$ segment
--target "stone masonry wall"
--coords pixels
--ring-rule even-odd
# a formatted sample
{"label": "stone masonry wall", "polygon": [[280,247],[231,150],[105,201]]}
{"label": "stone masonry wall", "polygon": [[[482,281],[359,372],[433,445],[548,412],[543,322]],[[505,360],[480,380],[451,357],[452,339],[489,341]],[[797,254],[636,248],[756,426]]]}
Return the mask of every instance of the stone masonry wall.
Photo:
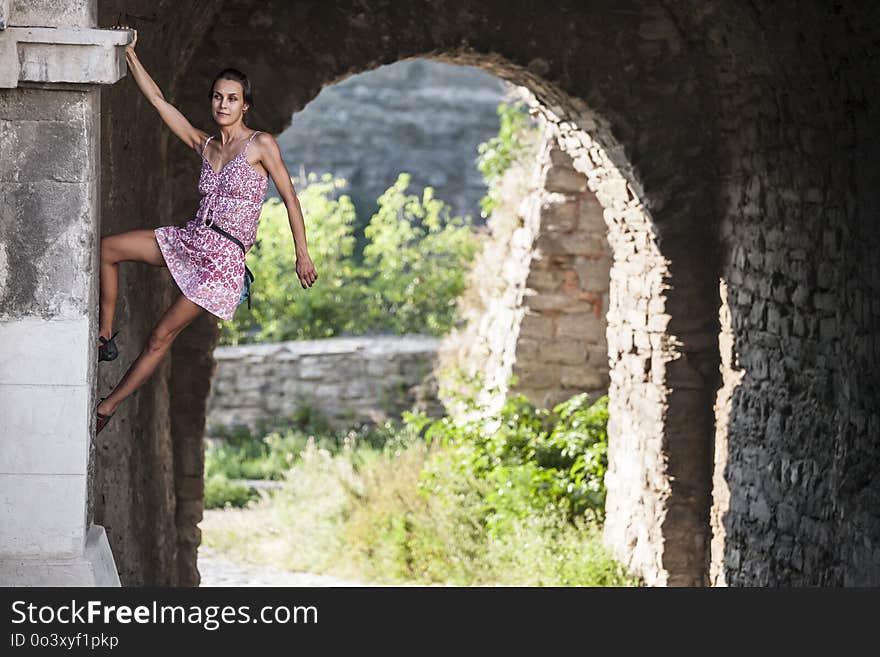
{"label": "stone masonry wall", "polygon": [[[461,325],[448,334],[440,347],[441,387],[454,391],[456,369],[471,377],[479,373],[483,385],[478,394],[489,410],[498,407],[507,394],[522,394],[540,406],[549,407],[577,393],[588,392],[593,399],[606,394],[608,385],[608,355],[605,335],[611,255],[601,206],[587,187],[587,178],[573,168],[572,161],[543,123],[527,149],[498,182],[495,192],[501,200],[487,223],[489,229],[469,276],[468,289],[458,305]],[[511,375],[516,376],[516,383],[509,385]]]}
{"label": "stone masonry wall", "polygon": [[444,408],[428,390],[437,350],[438,338],[418,335],[390,336],[344,337],[254,345],[221,346],[214,351],[217,367],[208,402],[207,424],[209,433],[239,425],[254,429],[261,420],[268,421],[293,416],[304,403],[321,413],[336,427],[342,428],[389,419],[399,420],[400,413],[416,405],[437,417]]}
{"label": "stone masonry wall", "polygon": [[538,157],[539,192],[531,197],[537,208],[539,219],[523,304],[526,311],[519,328],[513,374],[519,379],[510,392],[521,392],[543,406],[549,407],[577,393],[587,392],[593,400],[606,394],[608,389],[608,349],[606,341],[606,317],[609,307],[609,284],[612,253],[607,238],[603,210],[594,193],[589,190],[587,177],[574,169],[571,157],[559,148],[558,140],[551,137],[546,140]]}
{"label": "stone masonry wall", "polygon": [[[724,179],[723,366],[725,385],[717,405],[711,574],[713,585],[880,585],[880,248],[878,173],[880,102],[877,84],[878,60],[868,53],[876,42],[877,11],[852,15],[842,3],[759,3],[745,16],[736,11],[712,15],[715,76],[726,102],[721,124],[726,146],[719,166]],[[752,57],[747,66],[729,50],[734,29],[738,39],[752,44]]]}

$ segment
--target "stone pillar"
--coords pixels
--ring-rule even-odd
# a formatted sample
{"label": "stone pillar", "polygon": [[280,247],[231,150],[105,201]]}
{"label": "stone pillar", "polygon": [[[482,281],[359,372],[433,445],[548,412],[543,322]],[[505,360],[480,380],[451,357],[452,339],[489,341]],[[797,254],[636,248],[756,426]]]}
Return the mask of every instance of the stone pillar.
{"label": "stone pillar", "polygon": [[0,227],[0,586],[119,586],[119,579],[104,529],[90,523],[89,486],[92,445],[97,333],[100,139],[100,86],[117,81],[127,71],[122,47],[132,38],[129,32],[96,29],[96,0],[0,0]]}

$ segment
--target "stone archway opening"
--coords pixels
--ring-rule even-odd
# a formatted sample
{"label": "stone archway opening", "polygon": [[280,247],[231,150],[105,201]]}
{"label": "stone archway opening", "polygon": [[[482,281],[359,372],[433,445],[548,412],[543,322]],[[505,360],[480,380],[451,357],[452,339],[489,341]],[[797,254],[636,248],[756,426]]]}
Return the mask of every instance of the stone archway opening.
{"label": "stone archway opening", "polygon": [[[717,267],[713,237],[716,192],[711,177],[697,189],[687,184],[703,171],[714,147],[697,76],[674,22],[661,9],[645,9],[643,14],[606,16],[606,25],[593,25],[580,14],[573,17],[582,30],[577,48],[594,57],[591,67],[563,70],[558,64],[572,54],[553,54],[572,45],[527,37],[535,29],[551,29],[558,17],[497,15],[496,45],[469,40],[468,33],[480,34],[487,7],[450,20],[439,8],[426,9],[431,16],[336,13],[322,7],[308,10],[323,28],[301,38],[307,40],[342,29],[348,45],[285,70],[276,64],[298,51],[285,36],[303,9],[243,3],[200,18],[204,37],[188,42],[183,65],[164,71],[166,93],[195,122],[204,117],[204,99],[191,80],[207,79],[230,61],[222,53],[235,51],[263,96],[250,121],[277,134],[320,88],[384,63],[421,56],[479,68],[530,90],[555,146],[546,150],[547,219],[556,212],[557,231],[535,231],[535,245],[564,269],[535,274],[531,284],[550,305],[534,312],[551,325],[555,344],[525,343],[540,363],[554,347],[564,361],[580,330],[605,310],[608,385],[611,411],[606,540],[620,559],[652,584],[704,584],[708,568],[712,409],[717,369]],[[206,317],[177,339],[166,378],[169,423],[164,460],[173,462],[173,519],[157,506],[170,535],[143,555],[154,573],[174,571],[170,578],[195,583],[205,406],[215,364],[210,356],[217,339],[217,323]],[[605,223],[609,270],[607,291],[582,289],[589,265],[571,244],[588,240],[564,230],[569,205],[594,203],[588,221]],[[172,138],[164,134],[157,151],[164,168],[158,177],[167,188],[162,207],[171,216],[187,216],[194,206],[187,161]],[[643,77],[639,88],[625,82],[660,61],[683,71],[670,88],[661,88]],[[644,48],[602,50],[598,44],[611,27],[620,35],[631,34]],[[561,387],[586,386],[579,363],[556,362]],[[585,346],[584,364],[601,357],[600,343]],[[397,43],[374,35],[393,33],[417,35]],[[443,26],[427,32],[407,23],[425,20]],[[259,38],[262,50],[257,53],[252,36],[258,28],[276,36]],[[695,129],[708,137],[698,146],[692,142]],[[134,535],[116,540],[136,542],[150,539]],[[233,28],[237,19],[248,29]],[[109,480],[98,485],[112,491]]]}
{"label": "stone archway opening", "polygon": [[[670,375],[678,370],[681,341],[669,332],[670,318],[665,293],[671,273],[643,188],[621,145],[611,135],[601,115],[531,73],[504,61],[464,55],[434,56],[439,61],[484,69],[522,88],[534,115],[539,116],[544,132],[542,152],[536,165],[534,187],[523,214],[529,256],[516,315],[504,342],[488,359],[497,361],[499,375],[516,374],[518,384],[509,392],[522,392],[544,406],[580,391],[609,394],[609,465],[605,539],[622,561],[652,584],[705,584],[708,561],[711,463],[710,426],[697,420],[714,391],[701,389],[698,401],[686,390],[694,381],[679,381],[681,404],[674,427],[676,444],[645,438],[665,434],[664,416],[676,392],[670,389]],[[685,366],[685,377],[694,373]]]}

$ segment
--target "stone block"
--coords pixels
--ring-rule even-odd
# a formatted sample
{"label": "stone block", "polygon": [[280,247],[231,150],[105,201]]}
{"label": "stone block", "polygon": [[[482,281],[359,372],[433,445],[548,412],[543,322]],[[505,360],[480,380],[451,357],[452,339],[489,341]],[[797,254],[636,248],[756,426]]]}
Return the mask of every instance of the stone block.
{"label": "stone block", "polygon": [[530,310],[538,312],[550,312],[555,311],[569,313],[581,313],[593,311],[593,304],[579,299],[569,294],[553,293],[543,293],[528,297],[526,304]]}
{"label": "stone block", "polygon": [[837,308],[837,300],[835,295],[826,293],[815,293],[813,296],[813,305],[816,310],[833,311]]}
{"label": "stone block", "polygon": [[339,376],[335,365],[326,359],[319,356],[303,356],[299,362],[299,377],[306,380],[323,380],[331,377],[335,379]]}
{"label": "stone block", "polygon": [[586,362],[586,349],[583,341],[572,339],[556,339],[544,343],[539,346],[539,357],[546,362],[555,363],[563,363],[576,364]]}
{"label": "stone block", "polygon": [[521,363],[533,360],[538,358],[539,348],[544,341],[525,337],[520,337],[516,343],[516,360]]}
{"label": "stone block", "polygon": [[557,317],[557,336],[561,338],[577,338],[586,342],[594,344],[604,341],[606,326],[604,320],[596,316],[594,312],[564,314]]}
{"label": "stone block", "polygon": [[570,168],[572,167],[572,158],[564,151],[555,147],[551,147],[548,152],[548,156],[552,164]]}
{"label": "stone block", "polygon": [[545,189],[552,192],[567,193],[573,194],[587,191],[587,177],[572,168],[558,165],[553,165],[547,171],[544,184]]}
{"label": "stone block", "polygon": [[[581,231],[587,232],[591,234],[604,236],[607,234],[608,228],[604,215],[604,209],[594,195],[590,194],[585,194],[579,197],[578,219],[577,229]],[[610,254],[610,248],[606,245],[606,249]]]}
{"label": "stone block", "polygon": [[6,196],[6,202],[0,205],[0,243],[7,244],[5,261],[0,264],[6,270],[0,278],[14,274],[16,285],[0,290],[0,318],[27,315],[51,316],[56,319],[78,318],[88,312],[88,297],[93,263],[90,250],[85,248],[93,238],[90,223],[84,220],[93,209],[91,185],[85,184],[67,184],[50,181],[33,183],[0,183],[0,196]]}
{"label": "stone block", "polygon": [[610,278],[611,262],[609,258],[603,257],[592,257],[576,256],[573,263],[573,268],[577,273],[580,280],[582,289],[595,293],[608,291],[610,287]]}
{"label": "stone block", "polygon": [[17,88],[15,89],[5,89],[0,95],[0,121],[23,121],[32,122],[45,121],[74,123],[83,121],[83,117],[90,111],[90,103],[86,93],[82,90],[64,90],[56,89],[49,92],[43,89],[27,88]]}
{"label": "stone block", "polygon": [[559,288],[564,278],[558,270],[544,270],[532,268],[529,272],[526,281],[526,286],[530,289],[540,292],[554,292]]}
{"label": "stone block", "polygon": [[2,435],[0,442],[0,472],[12,474],[51,474],[85,475],[87,471],[89,437],[87,432],[88,422],[84,412],[89,408],[90,391],[88,386],[0,384],[0,431]]}
{"label": "stone block", "polygon": [[608,385],[608,380],[602,373],[597,371],[585,363],[584,365],[562,365],[560,375],[560,384],[567,387],[588,390],[594,390],[602,388]]}
{"label": "stone block", "polygon": [[535,241],[535,249],[545,256],[568,255],[593,255],[603,253],[607,243],[604,237],[577,232],[563,235],[550,233],[542,233]]}
{"label": "stone block", "polygon": [[570,232],[577,226],[578,216],[578,203],[575,201],[564,201],[547,202],[541,206],[541,228],[542,232]]}
{"label": "stone block", "polygon": [[10,25],[34,25],[52,27],[93,27],[97,23],[96,10],[96,3],[76,1],[70,2],[59,2],[55,0],[10,0]]}
{"label": "stone block", "polygon": [[0,384],[59,385],[86,385],[90,362],[89,358],[94,357],[94,350],[88,340],[89,329],[88,319],[48,321],[37,317],[26,317],[21,319],[0,321],[0,344],[14,345],[14,349],[6,349],[0,352]]}
{"label": "stone block", "polygon": [[0,499],[4,500],[0,508],[0,557],[42,555],[40,556],[77,557],[83,554],[85,535],[86,491],[86,475],[56,474],[17,474],[1,473],[0,478]]}
{"label": "stone block", "polygon": [[518,385],[530,388],[544,388],[559,385],[560,381],[560,369],[558,365],[550,364],[543,366],[530,364],[526,367],[515,364],[513,368],[513,374],[518,377]]}
{"label": "stone block", "polygon": [[539,338],[547,339],[554,336],[554,321],[551,316],[534,313],[526,313],[521,320],[519,334],[520,337]]}
{"label": "stone block", "polygon": [[88,164],[89,152],[87,147],[89,138],[86,126],[80,117],[79,121],[32,120],[18,119],[14,123],[3,121],[0,125],[0,145],[6,155],[0,161],[0,181],[31,182],[47,180],[57,182],[82,182],[90,175]]}

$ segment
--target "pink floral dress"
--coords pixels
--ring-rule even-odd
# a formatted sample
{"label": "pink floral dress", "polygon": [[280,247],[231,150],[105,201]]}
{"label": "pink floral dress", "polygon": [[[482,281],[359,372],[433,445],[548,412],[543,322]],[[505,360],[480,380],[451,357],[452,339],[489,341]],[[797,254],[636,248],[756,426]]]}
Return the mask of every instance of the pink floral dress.
{"label": "pink floral dress", "polygon": [[239,239],[248,252],[255,242],[261,209],[269,181],[249,164],[246,158],[247,149],[253,139],[261,131],[255,131],[248,140],[244,148],[217,173],[204,155],[209,137],[202,152],[202,164],[199,182],[201,200],[196,216],[183,227],[165,226],[154,229],[159,247],[170,273],[184,296],[224,320],[231,320],[242,295],[245,273],[245,255],[237,244],[209,227],[212,223]]}

